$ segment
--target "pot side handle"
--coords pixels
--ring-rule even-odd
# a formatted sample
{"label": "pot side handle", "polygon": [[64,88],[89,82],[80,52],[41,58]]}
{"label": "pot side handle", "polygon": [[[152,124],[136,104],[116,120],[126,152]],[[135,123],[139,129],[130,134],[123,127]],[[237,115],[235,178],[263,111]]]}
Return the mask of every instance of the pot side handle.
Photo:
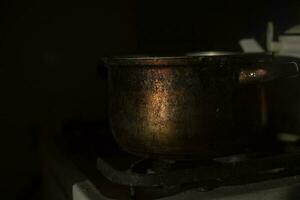
{"label": "pot side handle", "polygon": [[238,82],[242,84],[258,83],[271,81],[274,80],[285,79],[294,78],[298,76],[299,74],[299,68],[296,62],[289,62],[287,63],[272,63],[268,66],[263,66],[258,68],[252,69],[241,69],[238,74]]}

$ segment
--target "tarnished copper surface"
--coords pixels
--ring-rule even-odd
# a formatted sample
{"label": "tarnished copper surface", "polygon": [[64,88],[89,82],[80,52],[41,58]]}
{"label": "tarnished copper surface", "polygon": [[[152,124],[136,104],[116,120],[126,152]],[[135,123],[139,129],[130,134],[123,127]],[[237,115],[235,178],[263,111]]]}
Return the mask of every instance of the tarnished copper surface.
{"label": "tarnished copper surface", "polygon": [[256,81],[260,81],[265,79],[265,77],[267,74],[268,73],[267,70],[263,69],[244,69],[240,71],[239,77],[239,81],[242,83],[246,83]]}
{"label": "tarnished copper surface", "polygon": [[120,145],[129,152],[141,155],[168,158],[175,156],[183,159],[195,155],[205,158],[225,155],[246,149],[252,146],[262,137],[261,132],[263,121],[261,103],[261,88],[255,84],[250,84],[241,86],[237,83],[239,79],[238,73],[241,66],[251,68],[259,61],[271,59],[263,56],[252,59],[228,59],[222,58],[218,60],[207,58],[187,58],[189,64],[183,65],[184,58],[175,61],[168,59],[153,59],[153,66],[149,58],[143,65],[142,58],[136,62],[132,60],[114,61],[108,62],[109,74],[110,118],[114,136]]}

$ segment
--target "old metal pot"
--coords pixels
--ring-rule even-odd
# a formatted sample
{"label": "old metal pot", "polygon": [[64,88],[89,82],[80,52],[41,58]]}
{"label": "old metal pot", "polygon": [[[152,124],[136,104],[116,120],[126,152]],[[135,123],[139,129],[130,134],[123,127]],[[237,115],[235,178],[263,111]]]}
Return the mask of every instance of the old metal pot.
{"label": "old metal pot", "polygon": [[122,148],[131,153],[145,156],[176,159],[199,158],[210,158],[243,151],[250,148],[254,148],[259,140],[263,140],[264,136],[263,128],[266,123],[266,105],[264,101],[263,87],[260,83],[283,77],[295,76],[298,72],[298,66],[293,63],[285,63],[284,65],[274,64],[272,55],[266,54],[234,54],[230,55],[171,57],[137,57],[104,59],[105,64],[108,68],[109,76],[110,120],[114,137]]}

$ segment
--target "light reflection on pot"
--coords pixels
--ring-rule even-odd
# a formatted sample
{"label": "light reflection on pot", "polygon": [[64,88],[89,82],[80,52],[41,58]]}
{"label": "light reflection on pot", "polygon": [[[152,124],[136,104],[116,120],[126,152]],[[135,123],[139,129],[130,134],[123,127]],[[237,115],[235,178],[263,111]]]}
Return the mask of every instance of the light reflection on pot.
{"label": "light reflection on pot", "polygon": [[165,141],[162,143],[168,142],[168,133],[172,132],[172,124],[170,124],[170,118],[174,117],[174,112],[172,109],[173,106],[171,105],[173,101],[176,101],[176,97],[168,87],[172,84],[172,80],[170,75],[172,71],[168,68],[156,68],[155,70],[149,69],[147,73],[147,78],[150,83],[151,87],[146,93],[146,103],[145,108],[146,106],[145,114],[148,128],[154,133],[154,140],[159,141]]}

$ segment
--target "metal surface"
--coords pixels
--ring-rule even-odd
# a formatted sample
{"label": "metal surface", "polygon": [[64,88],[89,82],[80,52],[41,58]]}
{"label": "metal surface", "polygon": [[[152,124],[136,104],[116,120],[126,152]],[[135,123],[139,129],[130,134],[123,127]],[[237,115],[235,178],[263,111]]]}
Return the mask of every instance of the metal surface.
{"label": "metal surface", "polygon": [[300,183],[299,185],[300,176],[293,176],[289,177],[256,183],[249,184],[245,185],[234,186],[222,187],[212,191],[206,192],[202,192],[196,189],[191,190],[174,195],[167,197],[159,198],[159,200],[200,200],[198,199],[205,200],[254,200],[252,199],[259,200],[296,200],[300,199]]}
{"label": "metal surface", "polygon": [[246,55],[232,55],[173,57],[154,57],[120,58],[109,59],[105,61],[109,69],[110,116],[113,133],[117,141],[125,150],[138,155],[182,159],[193,158],[196,154],[198,159],[225,155],[243,151],[257,145],[256,141],[263,141],[263,135],[261,131],[263,126],[265,107],[260,104],[263,98],[260,85],[254,84],[239,84],[244,83],[261,82],[277,78],[280,74],[277,68],[271,68],[272,56],[263,54],[248,54]]}
{"label": "metal surface", "polygon": [[103,196],[95,186],[88,180],[74,184],[72,187],[73,195],[73,200],[111,200],[113,199]]}
{"label": "metal surface", "polygon": [[185,54],[188,56],[216,56],[231,55],[235,55],[238,53],[234,52],[218,51],[202,51],[198,52],[192,52]]}
{"label": "metal surface", "polygon": [[[206,163],[196,162],[188,163],[175,163],[173,170],[171,167],[168,171],[153,173],[144,172],[122,171],[115,169],[107,162],[100,158],[98,158],[97,165],[102,174],[112,182],[125,185],[141,187],[169,187],[180,186],[189,183],[199,183],[198,187],[209,188],[211,189],[226,185],[232,185],[243,184],[282,177],[288,176],[291,174],[299,174],[300,154],[282,154],[284,155],[269,156],[261,158],[251,159],[244,161],[229,164],[227,163],[220,163],[216,162]],[[149,165],[147,169],[151,169],[151,165]]]}
{"label": "metal surface", "polygon": [[[293,176],[256,183],[254,183],[243,185],[222,187],[212,191],[206,192],[201,192],[201,189],[198,188],[190,190],[173,195],[164,197],[152,198],[152,199],[169,200],[184,200],[188,199],[195,200],[201,199],[228,200],[248,200],[252,199],[261,200],[294,200],[299,199],[300,180],[300,176]],[[104,195],[92,182],[88,180],[74,184],[73,189],[73,200],[111,200],[116,198],[111,198]],[[151,199],[148,197],[142,196],[136,199]],[[131,199],[125,195],[124,195],[123,199]]]}

